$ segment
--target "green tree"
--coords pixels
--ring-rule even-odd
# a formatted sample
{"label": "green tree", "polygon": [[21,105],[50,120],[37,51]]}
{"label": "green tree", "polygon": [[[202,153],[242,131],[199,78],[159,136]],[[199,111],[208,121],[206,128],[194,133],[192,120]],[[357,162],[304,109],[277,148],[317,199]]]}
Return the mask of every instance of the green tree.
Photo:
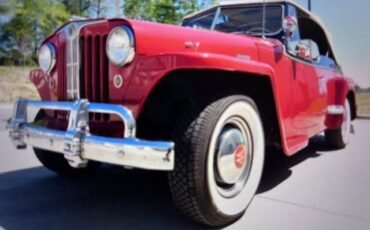
{"label": "green tree", "polygon": [[179,15],[177,15],[178,8],[173,2],[173,0],[156,0],[158,1],[154,1],[152,9],[151,16],[152,20],[163,23],[175,24],[178,23],[179,19]]}
{"label": "green tree", "polygon": [[[14,4],[15,4],[14,0],[0,0],[0,16],[9,16],[12,12],[13,7],[14,9]],[[0,22],[1,24],[1,20]]]}
{"label": "green tree", "polygon": [[130,18],[135,19],[152,20],[151,13],[153,11],[152,8],[153,6],[152,1],[129,0],[128,0],[125,0],[123,8],[124,14],[126,17]]}
{"label": "green tree", "polygon": [[103,0],[91,0],[89,10],[92,14],[91,16],[94,17],[98,18],[106,16],[106,14],[111,8],[109,2],[111,1]]}
{"label": "green tree", "polygon": [[20,59],[24,61],[28,58],[35,55],[35,50],[41,40],[53,31],[54,31],[56,27],[64,22],[68,19],[69,15],[66,11],[64,5],[57,0],[13,0],[14,6],[12,9],[12,19],[7,23],[1,26],[1,33],[2,49],[7,52],[7,56],[16,60]]}
{"label": "green tree", "polygon": [[6,6],[2,5],[0,5],[0,14],[3,14],[8,12],[8,8]]}
{"label": "green tree", "polygon": [[89,14],[89,10],[91,6],[91,0],[60,0],[65,6],[67,11],[70,15],[74,15],[83,17],[87,17]]}
{"label": "green tree", "polygon": [[177,24],[181,22],[183,16],[195,11],[213,4],[217,1],[215,0],[201,0],[203,1],[195,0],[187,0],[189,1],[181,0],[149,0],[145,1],[137,0],[125,0],[123,10],[126,17],[130,18],[147,20],[165,23]]}

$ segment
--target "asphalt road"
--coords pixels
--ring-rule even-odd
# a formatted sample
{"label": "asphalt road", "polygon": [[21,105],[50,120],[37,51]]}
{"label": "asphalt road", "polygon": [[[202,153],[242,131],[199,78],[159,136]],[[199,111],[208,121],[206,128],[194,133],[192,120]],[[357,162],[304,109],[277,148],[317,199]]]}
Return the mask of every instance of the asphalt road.
{"label": "asphalt road", "polygon": [[[0,105],[0,228],[9,229],[171,229],[202,229],[202,227],[190,221],[178,212],[171,199],[165,173],[149,172],[136,170],[128,171],[117,167],[105,166],[93,175],[74,178],[66,178],[60,177],[44,169],[34,157],[31,149],[16,151],[7,138],[4,120],[11,115],[11,107]],[[315,138],[308,149],[291,158],[280,157],[279,153],[269,152],[263,178],[257,195],[243,217],[227,229],[282,229],[286,230],[309,229],[341,229],[345,230],[370,229],[370,120],[361,119],[354,122],[356,134],[351,136],[351,144],[344,150],[336,151],[326,148],[322,137]]]}

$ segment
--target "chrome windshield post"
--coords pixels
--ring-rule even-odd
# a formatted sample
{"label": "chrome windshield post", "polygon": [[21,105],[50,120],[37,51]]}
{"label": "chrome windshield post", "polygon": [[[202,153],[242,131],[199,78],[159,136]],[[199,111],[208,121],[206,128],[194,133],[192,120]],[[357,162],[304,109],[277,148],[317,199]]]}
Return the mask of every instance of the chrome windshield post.
{"label": "chrome windshield post", "polygon": [[217,21],[220,15],[221,11],[221,7],[218,7],[216,12],[212,23],[211,26],[210,30],[214,30],[217,24]]}

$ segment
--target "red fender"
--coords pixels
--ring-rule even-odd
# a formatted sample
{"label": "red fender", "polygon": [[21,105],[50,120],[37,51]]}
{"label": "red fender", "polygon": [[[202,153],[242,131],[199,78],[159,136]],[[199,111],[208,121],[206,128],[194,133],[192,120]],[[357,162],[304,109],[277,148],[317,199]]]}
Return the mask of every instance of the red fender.
{"label": "red fender", "polygon": [[[327,103],[329,106],[334,105],[344,106],[345,105],[345,101],[348,95],[348,94],[352,89],[351,83],[350,83],[348,79],[342,77],[338,77],[336,78],[330,79],[327,84],[328,92],[328,103]],[[335,115],[327,114],[325,121],[325,124],[328,129],[336,129],[340,128],[343,122],[343,115]]]}

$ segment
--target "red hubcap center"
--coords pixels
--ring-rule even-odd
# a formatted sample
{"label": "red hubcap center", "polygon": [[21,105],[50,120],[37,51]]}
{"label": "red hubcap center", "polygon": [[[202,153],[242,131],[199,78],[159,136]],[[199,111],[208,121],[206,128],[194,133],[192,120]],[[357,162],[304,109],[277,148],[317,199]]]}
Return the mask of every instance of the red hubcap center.
{"label": "red hubcap center", "polygon": [[238,145],[234,153],[234,162],[236,167],[240,169],[241,168],[245,165],[245,163],[247,160],[246,147],[243,145]]}

